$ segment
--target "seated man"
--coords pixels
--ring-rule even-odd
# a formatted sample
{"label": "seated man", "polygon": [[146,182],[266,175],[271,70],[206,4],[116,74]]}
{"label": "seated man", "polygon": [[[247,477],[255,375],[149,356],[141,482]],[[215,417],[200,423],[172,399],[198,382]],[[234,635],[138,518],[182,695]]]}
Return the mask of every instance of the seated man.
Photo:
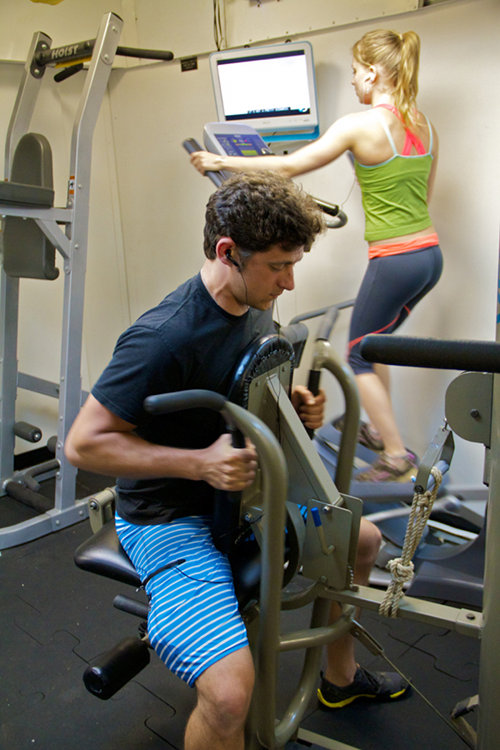
{"label": "seated man", "polygon": [[[290,181],[266,173],[232,177],[211,196],[207,206],[204,242],[206,259],[199,274],[187,281],[132,325],[118,340],[111,362],[100,377],[74,423],[64,448],[70,463],[91,471],[118,475],[116,527],[121,543],[145,583],[150,602],[148,629],[151,644],[168,668],[196,689],[198,701],[185,730],[185,750],[239,749],[244,747],[244,725],[254,684],[254,670],[244,625],[239,614],[228,559],[214,547],[210,526],[214,490],[240,491],[251,485],[256,473],[256,451],[250,443],[236,450],[220,424],[220,416],[203,409],[153,417],[142,409],[146,395],[197,388],[227,393],[233,369],[250,341],[273,330],[272,304],[283,291],[294,289],[294,269],[323,227],[322,217],[313,201]],[[314,396],[303,386],[296,387],[291,399],[305,425],[316,430],[321,425],[325,395]],[[334,650],[340,668],[325,675],[349,683],[356,671],[350,636]],[[380,539],[376,528],[364,521],[361,537],[361,575],[373,565]]]}

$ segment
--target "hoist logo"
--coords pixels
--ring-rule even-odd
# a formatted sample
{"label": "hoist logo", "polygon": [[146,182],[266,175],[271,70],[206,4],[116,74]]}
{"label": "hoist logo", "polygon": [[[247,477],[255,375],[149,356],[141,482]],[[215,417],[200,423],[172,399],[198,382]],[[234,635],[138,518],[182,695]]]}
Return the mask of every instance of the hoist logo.
{"label": "hoist logo", "polygon": [[65,58],[77,54],[79,50],[79,44],[70,45],[52,50],[51,51],[50,57],[52,61],[56,60],[60,58]]}

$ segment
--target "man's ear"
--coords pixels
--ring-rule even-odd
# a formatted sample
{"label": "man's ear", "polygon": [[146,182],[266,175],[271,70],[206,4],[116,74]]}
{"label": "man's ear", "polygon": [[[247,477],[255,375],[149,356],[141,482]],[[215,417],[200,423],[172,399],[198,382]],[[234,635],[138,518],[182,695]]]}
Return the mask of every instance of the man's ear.
{"label": "man's ear", "polygon": [[239,261],[234,257],[233,252],[237,246],[230,237],[221,237],[218,241],[216,247],[216,253],[217,257],[223,264],[236,266],[239,270]]}

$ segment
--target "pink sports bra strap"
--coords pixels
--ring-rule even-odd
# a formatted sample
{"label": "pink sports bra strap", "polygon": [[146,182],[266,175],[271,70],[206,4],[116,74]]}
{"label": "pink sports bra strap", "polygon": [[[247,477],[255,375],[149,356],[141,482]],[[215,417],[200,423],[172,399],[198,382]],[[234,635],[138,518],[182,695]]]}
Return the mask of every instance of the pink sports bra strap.
{"label": "pink sports bra strap", "polygon": [[392,112],[398,117],[405,127],[405,132],[406,136],[405,141],[401,155],[406,156],[410,155],[413,146],[419,155],[425,155],[427,152],[420,138],[404,124],[401,114],[395,106],[387,103],[381,103],[374,108],[384,108]]}

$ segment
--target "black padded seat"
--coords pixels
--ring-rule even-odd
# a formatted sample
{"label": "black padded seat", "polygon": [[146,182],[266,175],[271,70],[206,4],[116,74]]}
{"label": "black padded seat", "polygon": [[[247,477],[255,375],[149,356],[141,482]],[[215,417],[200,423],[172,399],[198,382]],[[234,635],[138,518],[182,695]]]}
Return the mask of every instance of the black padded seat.
{"label": "black padded seat", "polygon": [[101,529],[77,548],[74,558],[76,565],[84,570],[116,580],[137,587],[141,585],[140,579],[130,560],[122,548],[116,533],[114,519],[104,525]]}
{"label": "black padded seat", "polygon": [[[75,552],[74,559],[77,566],[83,570],[110,578],[137,588],[141,586],[141,581],[130,560],[123,549],[117,537],[114,520],[110,520],[102,528],[79,546]],[[260,579],[260,563],[261,553],[257,544],[249,542],[233,551],[230,555],[230,561],[235,579],[235,588],[240,607],[244,606],[258,595]]]}

